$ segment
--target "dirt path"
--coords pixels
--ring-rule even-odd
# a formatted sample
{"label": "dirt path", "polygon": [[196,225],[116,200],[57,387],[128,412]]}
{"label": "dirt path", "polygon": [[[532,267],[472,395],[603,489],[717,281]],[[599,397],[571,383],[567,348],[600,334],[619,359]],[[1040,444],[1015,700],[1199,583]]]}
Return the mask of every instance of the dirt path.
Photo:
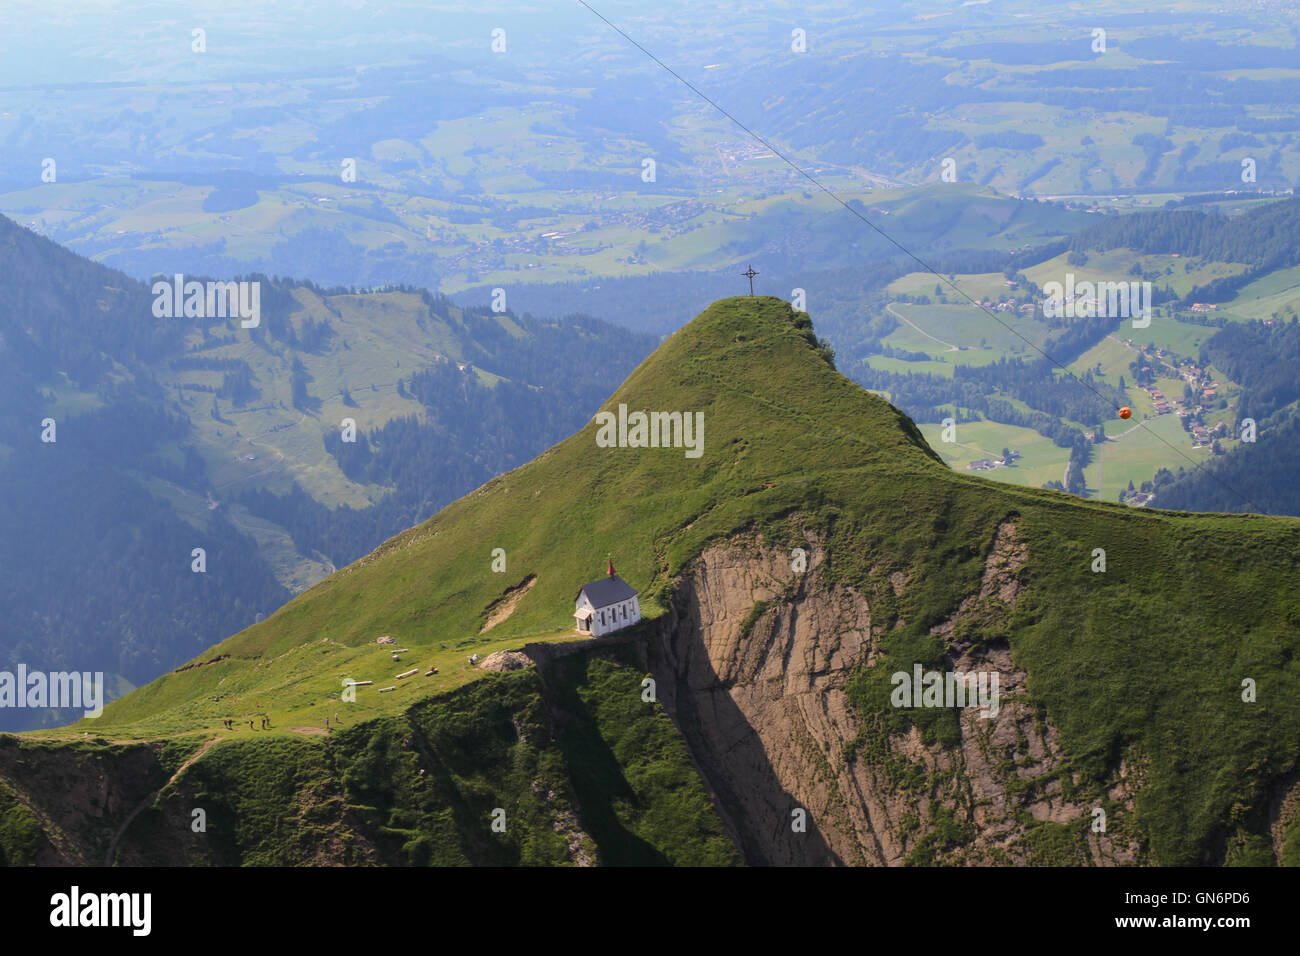
{"label": "dirt path", "polygon": [[149,795],[128,817],[118,829],[111,840],[106,856],[104,866],[112,867],[117,846],[124,833],[137,816],[147,808],[152,805],[162,791],[181,776],[186,770],[209,750],[213,745],[223,738],[214,736],[205,742],[172,774],[163,787]]}
{"label": "dirt path", "polygon": [[280,463],[285,457],[283,453],[277,449],[276,452],[277,457],[276,462],[269,467],[259,472],[230,480],[214,487],[218,489],[222,489],[234,484],[264,476],[275,471]]}
{"label": "dirt path", "polygon": [[941,340],[922,329],[910,320],[895,310],[892,303],[886,306],[886,311],[921,334],[934,341],[942,345],[947,346],[948,351],[960,351],[959,347],[948,342]]}
{"label": "dirt path", "polygon": [[[246,481],[272,473],[285,459],[285,453],[275,446],[263,443],[259,440],[278,431],[284,431],[283,427],[266,431],[256,436],[249,436],[245,439],[252,446],[262,448],[268,448],[275,452],[276,460],[271,466],[259,472],[230,480],[214,487],[219,488],[225,488],[233,484]],[[295,428],[301,425],[308,417],[307,413],[303,413],[299,420],[287,427]]]}
{"label": "dirt path", "polygon": [[1001,458],[1000,452],[990,451],[977,444],[970,442],[954,442],[954,444],[963,449],[974,449],[979,455],[993,459]]}

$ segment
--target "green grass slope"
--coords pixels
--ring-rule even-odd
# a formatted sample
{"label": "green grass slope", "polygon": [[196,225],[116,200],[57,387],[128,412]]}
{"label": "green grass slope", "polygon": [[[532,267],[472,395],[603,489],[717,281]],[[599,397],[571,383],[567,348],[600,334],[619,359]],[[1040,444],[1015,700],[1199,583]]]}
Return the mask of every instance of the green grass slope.
{"label": "green grass slope", "polygon": [[[654,615],[657,595],[708,539],[798,508],[817,508],[820,491],[810,476],[828,469],[875,464],[932,473],[936,461],[902,414],[836,374],[810,347],[811,324],[776,299],[755,299],[725,302],[673,337],[634,372],[604,407],[705,413],[704,455],[690,460],[681,449],[596,448],[594,423],[523,467],[499,477],[306,592],[275,615],[205,653],[193,663],[225,658],[163,677],[110,709],[94,724],[71,729],[143,735],[219,726],[224,715],[272,711],[279,719],[321,722],[337,705],[343,678],[387,685],[416,662],[440,666],[436,679],[408,679],[385,701],[372,690],[359,689],[355,712],[398,711],[431,685],[444,690],[458,680],[466,657],[535,638],[572,636],[572,600],[578,586],[603,574],[607,555],[642,594],[643,613]],[[771,367],[813,377],[793,395],[778,387],[753,396],[741,384],[761,380]],[[538,578],[508,619],[480,635],[493,606],[507,591],[534,575]],[[396,666],[374,640],[388,634],[413,654]],[[504,551],[505,572],[493,569],[496,550]],[[860,420],[863,401],[871,421]]]}
{"label": "green grass slope", "polygon": [[[559,658],[545,681],[534,668],[484,679],[458,691],[419,702],[403,713],[363,722],[329,735],[264,733],[201,744],[197,735],[144,744],[0,738],[0,865],[96,864],[137,865],[556,865],[592,863],[611,865],[733,865],[741,862],[691,763],[686,747],[661,706],[641,700],[642,672],[631,647]],[[99,781],[108,795],[97,799],[87,780]]]}
{"label": "green grass slope", "polygon": [[[818,350],[808,318],[776,298],[723,299],[670,338],[626,380],[604,408],[704,412],[704,454],[692,460],[679,449],[597,448],[595,422],[525,466],[501,476],[298,597],[276,614],[203,654],[203,664],[161,678],[63,733],[143,738],[201,730],[226,738],[220,717],[269,711],[283,734],[341,712],[347,725],[406,712],[421,699],[481,676],[462,663],[467,654],[539,639],[572,639],[572,599],[579,585],[602,574],[607,554],[640,593],[647,617],[662,615],[673,582],[709,542],[755,529],[775,538],[811,530],[823,536],[831,577],[862,591],[883,634],[881,659],[860,669],[851,694],[864,725],[880,719],[896,729],[914,718],[928,740],[955,742],[956,716],[951,710],[894,712],[882,692],[892,671],[943,665],[948,647],[932,630],[978,587],[998,525],[1014,518],[1029,554],[1017,577],[1026,589],[1010,616],[963,630],[962,641],[1008,641],[1036,702],[1057,727],[1067,760],[1060,784],[1072,793],[1102,795],[1121,778],[1139,782],[1133,819],[1149,861],[1176,864],[1257,858],[1228,848],[1258,847],[1267,834],[1266,806],[1271,786],[1294,769],[1300,741],[1297,574],[1300,570],[1300,520],[1253,516],[1170,513],[1089,502],[1048,491],[1014,487],[950,471],[901,412],[837,374]],[[536,575],[508,618],[479,633],[511,588]],[[338,700],[344,678],[373,681],[350,704]],[[386,633],[410,652],[397,664],[373,639]],[[396,673],[441,660],[439,676],[396,679]],[[898,571],[912,583],[896,594],[889,577]],[[494,548],[505,551],[506,571],[493,571]],[[1107,553],[1104,573],[1091,570],[1098,548]],[[1253,702],[1242,699],[1246,680],[1256,688]]]}

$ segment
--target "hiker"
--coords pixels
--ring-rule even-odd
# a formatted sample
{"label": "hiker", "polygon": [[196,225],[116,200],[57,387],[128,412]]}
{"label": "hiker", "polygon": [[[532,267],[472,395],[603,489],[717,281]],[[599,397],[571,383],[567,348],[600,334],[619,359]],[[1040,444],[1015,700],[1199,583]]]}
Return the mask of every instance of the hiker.
{"label": "hiker", "polygon": [[254,729],[253,724],[253,722],[250,718],[249,723],[250,731]]}

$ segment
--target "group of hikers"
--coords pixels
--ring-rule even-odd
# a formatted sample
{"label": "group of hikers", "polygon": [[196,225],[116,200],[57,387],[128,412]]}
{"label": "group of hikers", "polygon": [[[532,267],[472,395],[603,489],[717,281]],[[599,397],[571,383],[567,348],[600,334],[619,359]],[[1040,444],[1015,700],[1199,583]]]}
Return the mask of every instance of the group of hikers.
{"label": "group of hikers", "polygon": [[[269,715],[261,715],[261,729],[271,729],[271,720]],[[233,730],[234,718],[224,718],[222,722],[226,729]],[[253,719],[248,720],[250,730],[254,730]]]}
{"label": "group of hikers", "polygon": [[[271,721],[268,715],[260,716],[262,730],[271,729]],[[233,730],[234,718],[224,718],[222,722],[224,727],[228,730]],[[432,665],[426,675],[435,675],[439,673],[437,666]],[[479,655],[475,654],[470,657],[468,662],[472,665],[478,663]],[[325,721],[326,730],[330,730],[330,721],[328,716]],[[254,730],[253,719],[248,721],[250,730]],[[339,723],[337,714],[335,714],[335,723]],[[214,701],[220,700],[218,696]]]}

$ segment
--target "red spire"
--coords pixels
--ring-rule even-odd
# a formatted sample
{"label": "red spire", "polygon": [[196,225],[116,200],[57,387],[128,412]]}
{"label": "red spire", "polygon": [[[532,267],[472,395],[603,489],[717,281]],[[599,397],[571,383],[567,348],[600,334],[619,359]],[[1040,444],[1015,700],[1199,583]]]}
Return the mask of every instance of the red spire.
{"label": "red spire", "polygon": [[608,576],[612,577],[615,576],[615,571],[614,567],[612,563],[612,559],[609,559],[608,564]]}

